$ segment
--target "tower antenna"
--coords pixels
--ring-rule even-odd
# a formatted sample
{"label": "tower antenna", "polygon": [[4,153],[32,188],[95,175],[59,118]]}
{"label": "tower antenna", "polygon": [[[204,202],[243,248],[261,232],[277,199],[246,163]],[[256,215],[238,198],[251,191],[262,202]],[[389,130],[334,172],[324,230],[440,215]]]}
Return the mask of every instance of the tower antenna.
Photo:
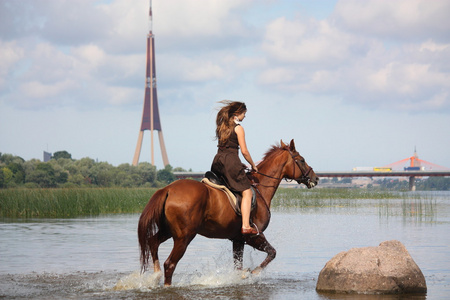
{"label": "tower antenna", "polygon": [[155,64],[154,36],[152,32],[152,1],[150,0],[149,17],[149,33],[147,36],[147,56],[146,69],[145,92],[142,119],[137,144],[132,164],[136,166],[138,165],[142,144],[144,131],[148,129],[151,133],[151,164],[155,166],[154,157],[154,130],[158,131],[160,145],[163,163],[165,167],[169,162],[165,146],[159,114],[156,79]]}
{"label": "tower antenna", "polygon": [[152,20],[153,22],[152,17],[152,0],[149,0],[149,31],[151,34],[152,30]]}

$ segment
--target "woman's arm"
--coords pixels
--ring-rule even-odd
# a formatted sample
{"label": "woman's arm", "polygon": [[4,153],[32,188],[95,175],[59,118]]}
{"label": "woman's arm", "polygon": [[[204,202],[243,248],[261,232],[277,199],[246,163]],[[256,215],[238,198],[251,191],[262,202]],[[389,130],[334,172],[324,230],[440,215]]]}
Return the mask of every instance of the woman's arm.
{"label": "woman's arm", "polygon": [[245,132],[242,126],[236,126],[235,129],[236,134],[237,134],[239,146],[240,146],[241,152],[244,157],[251,166],[253,170],[258,171],[256,165],[255,165],[249,152],[246,143],[245,136]]}

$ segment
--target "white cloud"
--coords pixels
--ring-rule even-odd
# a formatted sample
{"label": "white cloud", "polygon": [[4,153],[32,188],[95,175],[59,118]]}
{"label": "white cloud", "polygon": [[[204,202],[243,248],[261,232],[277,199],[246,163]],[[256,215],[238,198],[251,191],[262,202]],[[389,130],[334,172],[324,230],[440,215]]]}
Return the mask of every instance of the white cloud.
{"label": "white cloud", "polygon": [[369,0],[365,1],[353,0],[342,0],[337,3],[334,14],[334,18],[338,25],[358,34],[365,35],[371,35],[379,37],[415,41],[428,38],[432,38],[436,40],[448,40],[450,36],[450,24],[448,14],[450,10],[450,2],[446,0],[435,0],[431,1],[423,0],[399,0],[395,1],[385,0]]}
{"label": "white cloud", "polygon": [[137,91],[136,89],[126,87],[112,86],[106,86],[104,87],[100,87],[106,97],[107,102],[107,106],[111,105],[116,106],[121,106],[125,104],[129,104],[131,102],[136,102],[143,98],[143,93],[141,90]]}
{"label": "white cloud", "polygon": [[[265,28],[254,28],[246,22],[246,15],[257,2],[227,1],[178,1],[153,1],[154,29],[156,34],[157,70],[158,81],[169,89],[159,93],[168,93],[175,97],[175,101],[183,101],[189,93],[195,99],[211,90],[215,82],[221,82],[224,91],[230,86],[237,87],[243,84],[258,84],[267,91],[288,93],[303,92],[337,96],[348,103],[382,109],[395,107],[403,110],[428,103],[427,107],[445,109],[448,105],[450,54],[449,43],[441,41],[444,35],[436,33],[450,22],[442,20],[440,11],[446,8],[446,2],[399,1],[397,6],[388,1],[339,1],[331,17],[320,21],[297,13],[292,17],[281,16],[270,21]],[[86,0],[74,7],[70,1],[47,2],[43,6],[28,2],[36,14],[28,20],[29,10],[21,15],[1,21],[9,25],[20,20],[27,20],[26,24],[21,23],[22,39],[10,42],[2,41],[0,47],[6,54],[0,60],[5,67],[0,72],[0,88],[4,93],[3,100],[10,99],[17,105],[27,107],[33,98],[47,98],[41,103],[43,107],[60,102],[76,105],[110,103],[114,105],[127,105],[142,90],[145,70],[145,40],[148,27],[148,4],[144,1],[131,5],[125,0],[121,0],[100,4]],[[390,31],[413,32],[419,28],[418,35],[407,43],[392,41],[397,36]],[[24,8],[24,4],[14,2],[11,9],[15,7]],[[202,92],[198,87],[194,89],[191,84],[203,84]],[[32,87],[23,96],[14,92],[25,93],[23,87]],[[69,80],[78,83],[69,85]]]}
{"label": "white cloud", "polygon": [[[203,37],[214,37],[218,35],[237,35],[241,34],[245,27],[242,19],[232,12],[249,6],[250,1],[228,0],[229,1],[215,0],[183,0],[179,1],[154,1],[154,12],[160,12],[162,11],[169,12],[166,18],[158,17],[155,14],[155,30],[157,25],[158,34],[169,36],[188,37],[202,36]],[[177,9],[172,8],[177,7]]]}
{"label": "white cloud", "polygon": [[36,81],[30,81],[22,84],[20,88],[25,98],[25,101],[28,101],[28,99],[42,99],[54,97],[62,93],[72,92],[70,91],[77,87],[78,87],[77,83],[72,80],[66,79],[58,82],[54,82],[50,85],[46,85],[40,82]]}
{"label": "white cloud", "polygon": [[424,51],[439,52],[450,50],[450,44],[440,44],[436,43],[431,40],[429,40],[421,44],[419,51],[424,52]]}
{"label": "white cloud", "polygon": [[45,10],[39,9],[40,2],[31,1],[30,5],[34,8],[37,8],[37,13],[40,13],[44,20],[39,31],[43,38],[58,45],[71,46],[75,46],[92,43],[105,38],[105,35],[113,24],[113,20],[101,10],[99,6],[96,6],[92,0],[83,0],[75,2],[66,0],[61,1],[50,1],[51,5]]}
{"label": "white cloud", "polygon": [[294,70],[287,68],[280,67],[276,68],[271,68],[267,69],[260,74],[259,79],[259,83],[263,85],[271,85],[282,84],[292,82],[297,78],[295,70]]}
{"label": "white cloud", "polygon": [[[441,25],[433,19],[434,15],[441,16],[440,11],[446,4],[438,1],[426,9],[425,16],[419,14],[420,8],[425,2],[413,1],[412,6],[402,11],[407,2],[399,2],[399,8],[395,6],[397,2],[381,1],[340,1],[332,18],[319,21],[298,16],[290,21],[284,17],[275,20],[268,24],[262,47],[268,58],[268,64],[259,76],[259,83],[287,93],[292,92],[307,92],[319,94],[339,95],[345,102],[385,110],[395,109],[403,111],[418,112],[422,107],[424,112],[433,110],[442,112],[450,110],[450,48],[448,43],[442,43],[432,38],[434,33],[424,34],[406,43],[391,43],[392,35],[374,23],[395,22],[402,30],[413,31],[419,26],[430,28],[436,28]],[[386,15],[387,19],[380,22],[379,15]],[[346,19],[354,23],[342,25]],[[355,26],[354,30],[347,30],[350,25]]]}
{"label": "white cloud", "polygon": [[75,57],[77,57],[78,60],[83,61],[92,66],[95,67],[99,66],[101,64],[105,63],[106,55],[104,51],[96,45],[90,44],[74,48],[72,52]]}
{"label": "white cloud", "polygon": [[16,42],[4,42],[0,39],[0,92],[5,88],[7,84],[8,78],[15,69],[18,69],[17,65],[20,60],[23,59],[24,53],[24,49],[18,46]]}
{"label": "white cloud", "polygon": [[17,62],[22,58],[23,58],[23,54],[24,52],[22,48],[18,46],[16,42],[4,42],[0,39],[0,72],[2,72],[2,74],[6,74],[12,67]]}
{"label": "white cloud", "polygon": [[30,59],[32,63],[27,73],[22,76],[22,80],[38,80],[46,83],[50,83],[54,81],[59,81],[73,76],[76,66],[74,57],[61,51],[52,44],[45,42],[44,43],[30,44],[30,48],[26,50],[26,57]]}
{"label": "white cloud", "polygon": [[283,17],[273,21],[267,27],[265,38],[262,48],[277,61],[289,63],[289,62],[319,64],[321,65],[330,64],[335,64],[347,58],[349,54],[349,36],[331,27],[329,23],[325,21],[307,20],[297,19],[292,21],[287,20]]}
{"label": "white cloud", "polygon": [[[1,21],[7,28],[18,22],[23,37],[16,48],[21,48],[23,55],[16,58],[9,57],[3,61],[11,68],[21,64],[26,66],[21,73],[15,75],[13,82],[1,100],[20,107],[29,107],[31,103],[38,105],[33,99],[42,99],[40,103],[42,109],[61,102],[81,108],[86,104],[109,103],[116,105],[125,105],[136,99],[125,99],[142,91],[144,81],[146,36],[148,29],[148,2],[142,1],[130,5],[129,1],[121,0],[99,4],[89,0],[82,0],[74,6],[72,1],[50,1],[40,5],[34,2],[10,2],[5,10],[19,12],[16,17]],[[226,39],[249,36],[249,32],[238,11],[248,6],[251,2],[243,3],[239,1],[202,1],[156,1],[152,4],[155,17],[153,27],[156,32],[156,46],[158,58],[157,69],[158,76],[166,74],[166,79],[170,85],[181,81],[185,86],[193,82],[206,82],[212,80],[230,80],[236,68],[247,68],[258,62],[243,58],[222,50],[223,45],[234,48],[232,44],[227,44]],[[12,76],[5,67],[0,75],[0,88],[12,80]],[[78,88],[73,91],[62,83],[70,80],[77,82]],[[196,52],[185,51],[194,47]],[[163,45],[176,45],[174,49]],[[23,87],[32,87],[26,92]],[[15,49],[13,53],[22,53]],[[31,11],[35,12],[30,18]],[[165,63],[161,69],[161,63]]]}

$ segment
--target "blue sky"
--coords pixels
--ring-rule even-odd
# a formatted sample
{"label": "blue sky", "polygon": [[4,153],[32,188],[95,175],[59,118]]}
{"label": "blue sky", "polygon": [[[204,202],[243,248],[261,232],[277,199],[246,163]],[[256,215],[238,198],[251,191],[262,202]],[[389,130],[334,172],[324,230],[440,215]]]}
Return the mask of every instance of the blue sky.
{"label": "blue sky", "polygon": [[[349,170],[357,166],[383,166],[411,156],[416,146],[420,158],[450,168],[450,1],[401,0],[335,1],[285,1],[153,0],[153,31],[155,35],[157,85],[162,126],[170,165],[196,171],[207,171],[215,154],[214,123],[219,101],[225,99],[244,101],[249,109],[244,124],[249,149],[256,162],[276,142],[294,139],[298,150],[317,171]],[[66,1],[60,0],[34,1],[30,0],[14,1],[0,0],[0,152],[18,155],[25,159],[42,158],[42,151],[69,151],[75,159],[88,157],[116,165],[132,162],[138,136],[144,94],[146,37],[149,28],[148,15],[149,1]],[[150,161],[150,133],[145,131],[140,161]],[[156,166],[163,167],[156,137]]]}

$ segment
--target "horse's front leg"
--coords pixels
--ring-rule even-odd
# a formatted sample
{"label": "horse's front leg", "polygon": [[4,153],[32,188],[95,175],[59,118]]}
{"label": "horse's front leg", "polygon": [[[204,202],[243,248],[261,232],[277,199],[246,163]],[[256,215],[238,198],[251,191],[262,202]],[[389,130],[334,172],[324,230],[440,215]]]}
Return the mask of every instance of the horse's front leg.
{"label": "horse's front leg", "polygon": [[276,251],[270,244],[266,239],[263,233],[261,233],[258,235],[246,237],[246,243],[256,249],[267,253],[267,256],[265,260],[257,267],[252,271],[252,274],[257,274],[261,272],[276,256]]}
{"label": "horse's front leg", "polygon": [[243,266],[243,259],[244,245],[245,245],[244,241],[238,241],[234,240],[233,243],[233,253],[234,265],[237,270],[242,270]]}

